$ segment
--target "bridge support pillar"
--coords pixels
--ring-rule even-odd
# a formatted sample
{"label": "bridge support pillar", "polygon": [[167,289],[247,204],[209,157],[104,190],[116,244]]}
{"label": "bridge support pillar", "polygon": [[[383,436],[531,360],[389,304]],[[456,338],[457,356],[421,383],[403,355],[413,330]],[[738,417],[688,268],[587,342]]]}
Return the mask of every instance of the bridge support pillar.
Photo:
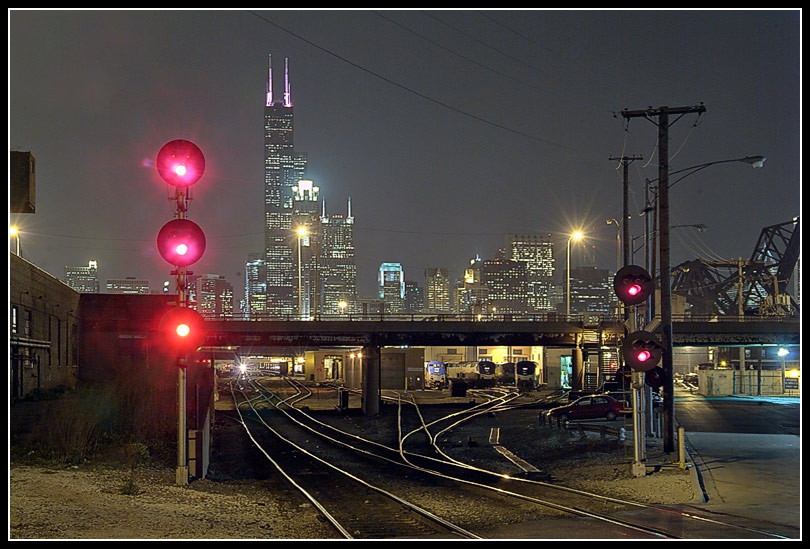
{"label": "bridge support pillar", "polygon": [[381,393],[381,352],[379,347],[375,346],[371,347],[365,347],[362,352],[363,353],[362,372],[362,410],[365,415],[378,415],[380,411]]}

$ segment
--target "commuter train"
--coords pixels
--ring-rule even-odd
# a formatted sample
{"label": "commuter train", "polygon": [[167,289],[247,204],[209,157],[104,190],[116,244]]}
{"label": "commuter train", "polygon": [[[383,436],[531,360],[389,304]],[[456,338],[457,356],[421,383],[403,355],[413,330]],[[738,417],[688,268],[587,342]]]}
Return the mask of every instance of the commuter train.
{"label": "commuter train", "polygon": [[425,371],[425,385],[427,388],[440,389],[445,387],[447,383],[447,373],[446,375],[447,366],[444,362],[438,361],[431,361],[426,364]]}
{"label": "commuter train", "polygon": [[446,365],[446,375],[448,382],[452,380],[462,380],[467,383],[468,387],[477,388],[491,387],[495,385],[496,381],[496,366],[493,362],[487,361],[479,361],[477,362],[471,362],[451,363]]}
{"label": "commuter train", "polygon": [[511,362],[507,362],[505,363],[496,364],[496,381],[498,385],[515,385],[515,364]]}
{"label": "commuter train", "polygon": [[536,383],[536,375],[538,370],[536,362],[523,360],[516,363],[508,362],[496,365],[496,381],[498,385],[509,385],[513,386],[517,383],[518,389],[523,390],[529,390],[533,389]]}
{"label": "commuter train", "polygon": [[517,373],[517,382],[519,390],[533,390],[537,384],[536,377],[539,373],[538,366],[534,361],[520,361],[515,366]]}

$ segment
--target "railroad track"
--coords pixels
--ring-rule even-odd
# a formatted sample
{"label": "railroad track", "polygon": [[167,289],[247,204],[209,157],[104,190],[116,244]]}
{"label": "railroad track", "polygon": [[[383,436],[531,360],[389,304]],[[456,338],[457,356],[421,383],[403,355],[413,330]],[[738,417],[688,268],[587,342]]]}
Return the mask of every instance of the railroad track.
{"label": "railroad track", "polygon": [[[292,437],[288,429],[283,430],[267,417],[268,408],[261,405],[268,401],[265,395],[249,395],[246,390],[233,388],[232,392],[239,417],[249,437],[281,475],[308,500],[334,529],[338,536],[349,539],[444,538],[474,538],[479,537],[415,505],[337,465],[334,454],[329,461],[318,456]],[[279,451],[278,440],[286,442],[286,449]]]}
{"label": "railroad track", "polygon": [[[374,476],[375,482],[384,483],[369,462],[386,464],[389,477],[394,464],[399,474],[393,484],[409,493],[422,488],[402,487],[401,477],[407,476],[420,486],[441,485],[441,494],[433,494],[434,510],[426,512],[426,516],[438,518],[439,514],[448,512],[454,500],[471,501],[471,493],[475,494],[477,505],[510,505],[519,513],[529,514],[540,509],[549,520],[562,517],[579,517],[599,526],[604,533],[598,537],[670,538],[691,537],[704,537],[708,525],[721,537],[781,537],[777,535],[722,521],[691,511],[680,511],[673,508],[643,504],[569,488],[541,480],[496,472],[453,459],[443,451],[439,442],[444,434],[475,418],[514,410],[514,393],[476,394],[483,402],[449,413],[426,409],[399,394],[386,395],[385,399],[398,405],[396,436],[372,440],[339,429],[302,409],[312,392],[303,384],[288,379],[286,391],[255,384],[252,403],[262,402],[285,415],[284,431],[291,439],[304,428],[310,438],[300,444],[313,445],[312,437],[351,453],[339,458],[330,453],[329,461],[339,460],[343,464],[359,462],[358,455],[363,457],[360,471],[348,475]],[[449,531],[424,534],[406,523],[405,529],[413,528],[406,537],[444,537]],[[454,536],[484,537],[472,534],[470,528],[480,524],[461,526]],[[378,532],[371,537],[399,537]],[[345,504],[347,495],[343,494],[337,505]],[[389,488],[378,488],[383,493]]]}

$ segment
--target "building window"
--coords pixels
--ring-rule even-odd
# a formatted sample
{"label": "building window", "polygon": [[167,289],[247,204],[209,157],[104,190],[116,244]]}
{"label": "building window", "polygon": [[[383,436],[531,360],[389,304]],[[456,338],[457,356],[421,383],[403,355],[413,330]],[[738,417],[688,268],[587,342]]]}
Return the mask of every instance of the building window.
{"label": "building window", "polygon": [[13,305],[11,311],[11,334],[18,334],[18,306]]}

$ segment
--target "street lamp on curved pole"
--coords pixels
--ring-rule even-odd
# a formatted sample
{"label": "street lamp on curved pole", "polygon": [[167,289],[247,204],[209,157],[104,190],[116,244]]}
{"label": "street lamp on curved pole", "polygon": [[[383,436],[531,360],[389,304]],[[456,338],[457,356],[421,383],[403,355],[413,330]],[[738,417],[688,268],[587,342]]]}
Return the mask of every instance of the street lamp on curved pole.
{"label": "street lamp on curved pole", "polygon": [[[766,157],[752,156],[711,162],[672,172],[668,170],[668,151],[665,140],[659,140],[659,155],[663,160],[659,164],[658,207],[660,270],[660,304],[662,347],[662,368],[664,372],[663,396],[664,442],[664,452],[674,452],[674,413],[673,350],[672,303],[670,274],[669,205],[669,189],[676,183],[697,172],[714,165],[733,162],[742,162],[750,164],[754,167],[762,167]],[[673,182],[669,183],[669,177],[679,173],[685,173]]]}
{"label": "street lamp on curved pole", "polygon": [[620,222],[614,218],[608,218],[606,221],[607,225],[615,224],[617,228],[617,268],[616,273],[621,269],[621,231],[622,227]]}
{"label": "street lamp on curved pole", "polygon": [[572,240],[577,241],[581,240],[584,236],[582,231],[577,230],[570,235],[567,241],[566,268],[566,321],[570,315],[570,283],[571,279],[570,274],[570,258],[571,244]]}

